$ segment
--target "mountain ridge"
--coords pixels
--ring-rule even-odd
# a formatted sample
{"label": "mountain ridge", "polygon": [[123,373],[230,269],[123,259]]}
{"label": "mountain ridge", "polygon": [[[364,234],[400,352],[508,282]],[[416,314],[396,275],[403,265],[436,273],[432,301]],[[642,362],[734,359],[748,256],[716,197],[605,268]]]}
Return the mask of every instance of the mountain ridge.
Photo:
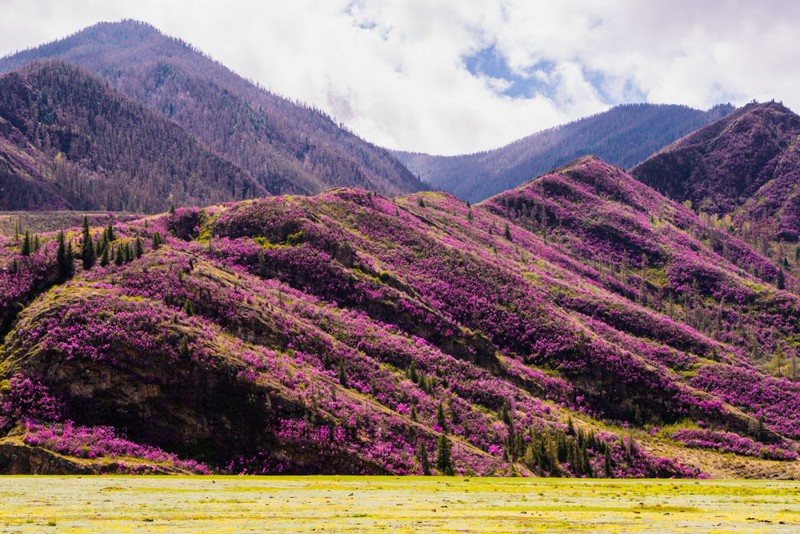
{"label": "mountain ridge", "polygon": [[457,197],[474,202],[515,187],[542,174],[551,169],[588,154],[598,154],[603,160],[626,167],[631,166],[672,141],[731,112],[733,108],[728,105],[719,105],[705,112],[675,105],[629,104],[615,107],[608,111],[535,133],[500,148],[462,156],[432,156],[416,153],[394,152],[406,165],[434,188],[453,192]]}
{"label": "mountain ridge", "polygon": [[79,64],[101,76],[120,92],[183,127],[200,141],[254,176],[262,186],[274,193],[295,193],[312,194],[331,187],[352,185],[374,190],[387,195],[406,193],[422,189],[423,185],[388,152],[359,138],[335,124],[329,117],[314,109],[297,105],[249,82],[182,41],[165,36],[151,25],[131,20],[112,23],[99,23],[58,41],[0,59],[0,73],[11,71],[34,59],[60,59]]}

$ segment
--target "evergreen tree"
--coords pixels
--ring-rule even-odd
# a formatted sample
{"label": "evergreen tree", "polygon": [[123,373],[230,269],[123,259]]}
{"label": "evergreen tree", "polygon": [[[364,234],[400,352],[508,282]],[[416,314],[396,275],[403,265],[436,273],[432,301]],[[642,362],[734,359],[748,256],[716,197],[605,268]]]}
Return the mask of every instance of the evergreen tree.
{"label": "evergreen tree", "polygon": [[440,401],[437,411],[437,424],[442,430],[445,434],[447,431],[447,425],[446,418],[444,412],[442,403]]}
{"label": "evergreen tree", "polygon": [[116,239],[113,223],[109,223],[108,227],[106,229],[106,233],[108,241],[111,242],[115,241]]}
{"label": "evergreen tree", "polygon": [[338,379],[340,383],[343,387],[348,387],[348,383],[347,376],[343,361],[340,360],[338,367]]}
{"label": "evergreen tree", "polygon": [[474,218],[473,212],[472,209],[469,209],[467,216],[467,220],[471,223],[473,222]]}
{"label": "evergreen tree", "polygon": [[425,208],[425,203],[421,195],[419,198],[418,196],[418,203],[419,207]]}
{"label": "evergreen tree", "polygon": [[74,256],[72,244],[71,239],[67,244],[66,260],[65,269],[65,277],[71,277],[74,273]]}
{"label": "evergreen tree", "polygon": [[451,454],[451,446],[450,442],[446,436],[443,433],[439,438],[437,445],[437,454],[436,465],[440,474],[447,475],[453,475],[453,468]]}
{"label": "evergreen tree", "polygon": [[184,336],[182,340],[180,352],[181,355],[184,359],[188,359],[190,356],[190,351],[187,337]]}
{"label": "evergreen tree", "polygon": [[159,232],[154,232],[153,236],[152,237],[152,250],[155,250],[159,249],[162,243],[162,240]]}
{"label": "evergreen tree", "polygon": [[193,316],[194,314],[193,306],[191,301],[190,301],[188,297],[187,297],[185,301],[182,309],[184,313],[188,316]]}
{"label": "evergreen tree", "polygon": [[142,244],[140,239],[137,235],[135,242],[134,249],[134,254],[136,259],[141,258],[143,254],[144,253]]}
{"label": "evergreen tree", "polygon": [[30,256],[32,249],[32,243],[29,231],[26,231],[23,240],[21,248],[21,256]]}
{"label": "evergreen tree", "polygon": [[40,240],[38,234],[34,234],[33,243],[33,247],[34,251],[38,252],[40,249]]}
{"label": "evergreen tree", "polygon": [[110,262],[109,253],[109,248],[108,246],[104,246],[103,248],[101,257],[100,262],[100,266],[103,267],[107,266]]}
{"label": "evergreen tree", "polygon": [[424,441],[420,440],[417,451],[417,458],[419,462],[422,469],[424,475],[430,475],[431,473],[430,466],[427,449],[425,445]]}
{"label": "evergreen tree", "polygon": [[90,232],[89,233],[88,217],[84,216],[83,222],[81,258],[82,260],[84,270],[89,270],[94,266],[96,259],[96,255]]}
{"label": "evergreen tree", "polygon": [[778,290],[785,290],[785,277],[782,269],[779,269],[779,272],[778,272],[776,285]]}
{"label": "evergreen tree", "polygon": [[512,237],[510,229],[508,223],[505,223],[504,230],[504,236],[506,240],[512,241]]}
{"label": "evergreen tree", "polygon": [[63,230],[58,233],[57,240],[58,245],[57,250],[56,260],[59,276],[59,278],[63,279],[67,277],[67,262],[66,251],[65,238]]}
{"label": "evergreen tree", "polygon": [[123,252],[123,247],[119,245],[116,249],[116,252],[114,261],[115,265],[120,266],[125,262],[125,260]]}

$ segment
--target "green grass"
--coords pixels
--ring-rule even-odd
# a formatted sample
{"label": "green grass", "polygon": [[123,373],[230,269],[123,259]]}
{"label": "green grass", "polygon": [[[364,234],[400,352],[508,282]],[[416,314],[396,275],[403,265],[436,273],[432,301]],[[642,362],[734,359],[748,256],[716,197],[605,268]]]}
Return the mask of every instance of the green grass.
{"label": "green grass", "polygon": [[608,532],[797,532],[800,528],[800,483],[780,481],[705,480],[620,480],[441,478],[406,477],[34,477],[0,477],[0,532],[35,532],[47,529],[72,532],[249,532],[421,532],[535,532],[539,531]]}

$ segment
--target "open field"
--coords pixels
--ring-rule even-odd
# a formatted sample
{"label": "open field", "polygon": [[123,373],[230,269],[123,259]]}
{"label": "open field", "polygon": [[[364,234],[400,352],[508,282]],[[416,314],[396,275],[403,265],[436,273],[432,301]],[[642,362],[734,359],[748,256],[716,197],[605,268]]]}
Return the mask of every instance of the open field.
{"label": "open field", "polygon": [[376,531],[399,532],[437,531],[448,532],[534,532],[538,531],[681,532],[797,532],[800,528],[800,483],[777,481],[707,480],[618,480],[379,477],[27,477],[0,477],[0,529],[4,532],[64,531],[75,532],[248,532],[372,532]]}

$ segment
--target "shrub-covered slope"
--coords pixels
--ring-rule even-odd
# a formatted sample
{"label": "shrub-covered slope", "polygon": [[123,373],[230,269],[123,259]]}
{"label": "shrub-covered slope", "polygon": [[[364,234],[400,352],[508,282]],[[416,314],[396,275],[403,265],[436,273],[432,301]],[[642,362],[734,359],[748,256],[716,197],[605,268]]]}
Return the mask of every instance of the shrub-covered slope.
{"label": "shrub-covered slope", "polygon": [[0,59],[0,72],[10,72],[34,60],[59,59],[83,66],[98,74],[119,92],[139,102],[156,113],[178,124],[204,144],[245,170],[270,192],[312,194],[336,186],[356,186],[391,196],[423,189],[422,183],[388,152],[361,139],[343,128],[318,110],[294,103],[253,84],[181,41],[165,36],[148,24],[128,20],[114,23],[100,23],[66,38]]}
{"label": "shrub-covered slope", "polygon": [[797,144],[800,137],[800,117],[779,102],[749,104],[732,114],[662,149],[630,171],[636,178],[679,202],[690,201],[696,210],[727,219],[727,226],[732,224],[737,232],[754,242],[769,238],[797,243],[800,233],[800,176],[798,172]]}
{"label": "shrub-covered slope", "polygon": [[[701,221],[685,208],[644,187],[618,169],[589,158],[472,208],[445,194],[425,193],[391,200],[363,190],[342,189],[311,197],[283,196],[173,213],[99,229],[67,231],[63,249],[56,236],[28,236],[28,244],[3,241],[3,332],[2,443],[54,454],[92,470],[116,469],[268,472],[541,474],[571,476],[695,476],[702,474],[796,476],[800,413],[795,382],[783,376],[794,372],[791,340],[797,337],[798,298],[769,284],[776,267],[727,234],[706,235]],[[74,264],[58,252],[70,246],[76,256]],[[767,368],[767,364],[782,350],[782,365]],[[0,446],[0,467],[10,463]],[[88,233],[97,259],[93,266]]]}
{"label": "shrub-covered slope", "polygon": [[706,111],[675,105],[631,104],[615,107],[605,112],[533,134],[504,147],[475,154],[454,156],[434,156],[426,154],[397,152],[397,156],[412,171],[433,188],[451,192],[459,198],[473,202],[482,200],[535,178],[551,169],[588,154],[596,154],[605,161],[627,168],[638,163],[663,146],[730,113],[734,108],[729,105],[720,105]]}
{"label": "shrub-covered slope", "polygon": [[268,192],[246,172],[205,148],[178,126],[120,95],[101,80],[77,67],[59,62],[38,63],[0,77],[0,186],[0,208],[7,210],[78,209],[107,209],[146,212],[164,211],[172,205],[203,204],[262,196]]}

